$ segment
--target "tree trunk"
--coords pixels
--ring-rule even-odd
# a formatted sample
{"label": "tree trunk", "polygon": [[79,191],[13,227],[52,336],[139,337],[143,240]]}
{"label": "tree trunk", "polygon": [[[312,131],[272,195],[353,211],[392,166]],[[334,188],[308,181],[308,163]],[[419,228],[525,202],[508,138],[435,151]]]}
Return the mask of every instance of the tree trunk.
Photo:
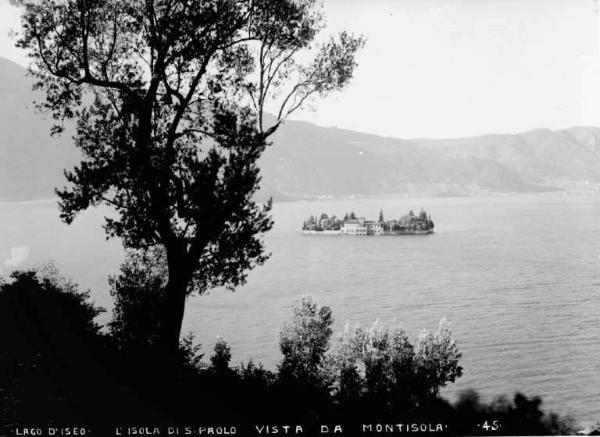
{"label": "tree trunk", "polygon": [[146,188],[150,196],[150,210],[157,222],[167,256],[168,272],[168,277],[161,314],[159,330],[160,334],[159,343],[159,350],[168,365],[174,365],[179,349],[179,341],[184,314],[187,291],[192,274],[187,262],[186,243],[176,238],[171,229],[168,211],[168,182],[161,180],[165,175],[155,168],[148,152],[153,142],[152,133],[152,103],[145,103],[139,109],[138,115],[139,119],[136,142],[139,154],[138,158],[144,171],[144,177],[148,178]]}
{"label": "tree trunk", "polygon": [[164,358],[176,357],[179,349],[179,344],[180,336],[185,309],[186,297],[191,275],[186,265],[186,260],[183,254],[173,255],[172,251],[167,250],[168,266],[169,277],[165,292],[161,324],[161,345],[163,350],[161,352],[168,355]]}
{"label": "tree trunk", "polygon": [[162,342],[166,352],[173,354],[177,353],[185,307],[187,284],[177,279],[173,280],[170,279],[167,285],[166,290],[162,326]]}

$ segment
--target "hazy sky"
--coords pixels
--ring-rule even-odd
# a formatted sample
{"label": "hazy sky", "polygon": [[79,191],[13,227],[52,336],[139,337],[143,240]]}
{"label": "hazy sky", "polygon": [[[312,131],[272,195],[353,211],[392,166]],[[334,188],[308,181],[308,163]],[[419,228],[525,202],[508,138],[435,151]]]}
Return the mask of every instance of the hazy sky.
{"label": "hazy sky", "polygon": [[[577,125],[600,125],[600,32],[597,0],[324,0],[330,31],[345,29],[364,34],[369,41],[359,57],[359,66],[353,82],[345,91],[316,104],[316,112],[306,111],[296,117],[328,126],[335,126],[397,137],[452,137],[491,133],[509,133],[544,127],[556,129]],[[0,56],[25,64],[25,57],[12,46],[6,31],[18,25],[18,11],[5,0],[0,0]]]}

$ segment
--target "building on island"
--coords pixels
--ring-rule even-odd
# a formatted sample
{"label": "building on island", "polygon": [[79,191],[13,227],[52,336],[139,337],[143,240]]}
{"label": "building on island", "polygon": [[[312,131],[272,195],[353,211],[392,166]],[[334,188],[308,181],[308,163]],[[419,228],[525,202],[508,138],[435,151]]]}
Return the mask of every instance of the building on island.
{"label": "building on island", "polygon": [[367,229],[367,235],[383,235],[383,223],[378,221],[365,221],[365,225]]}
{"label": "building on island", "polygon": [[367,235],[367,227],[365,226],[364,219],[349,219],[344,222],[340,230],[342,234],[353,235]]}
{"label": "building on island", "polygon": [[341,225],[340,231],[342,234],[353,235],[383,235],[383,223],[376,221],[369,221],[362,218],[357,219],[352,219],[346,220],[342,226]]}
{"label": "building on island", "polygon": [[306,233],[337,234],[352,235],[399,235],[428,234],[433,232],[434,224],[429,215],[422,209],[418,216],[412,211],[405,215],[397,219],[393,218],[386,221],[383,217],[383,211],[380,211],[379,220],[367,220],[363,217],[357,217],[353,212],[345,215],[343,219],[339,219],[335,215],[329,216],[323,212],[320,216],[312,214],[308,219],[303,222],[302,230]]}

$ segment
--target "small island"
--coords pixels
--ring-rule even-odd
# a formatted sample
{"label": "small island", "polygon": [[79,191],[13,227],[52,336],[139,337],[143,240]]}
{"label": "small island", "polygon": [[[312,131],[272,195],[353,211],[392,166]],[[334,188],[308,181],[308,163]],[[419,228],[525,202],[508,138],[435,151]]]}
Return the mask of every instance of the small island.
{"label": "small island", "polygon": [[384,220],[384,215],[381,209],[378,220],[368,220],[363,217],[357,217],[354,212],[346,213],[343,218],[339,218],[334,215],[330,216],[323,212],[320,216],[311,215],[308,219],[303,222],[302,229],[303,233],[310,234],[359,235],[421,235],[433,233],[434,224],[430,216],[423,210],[416,216],[412,210],[407,214],[397,219]]}

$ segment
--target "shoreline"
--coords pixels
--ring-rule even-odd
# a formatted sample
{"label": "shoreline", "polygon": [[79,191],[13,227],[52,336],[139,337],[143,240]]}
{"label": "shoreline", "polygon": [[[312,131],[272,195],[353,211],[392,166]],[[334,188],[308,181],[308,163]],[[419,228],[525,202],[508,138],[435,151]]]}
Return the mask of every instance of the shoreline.
{"label": "shoreline", "polygon": [[365,236],[369,237],[374,236],[391,236],[414,235],[427,235],[435,233],[433,230],[421,231],[420,230],[414,231],[403,231],[389,232],[385,232],[381,234],[356,234],[344,233],[340,230],[341,231],[331,230],[317,231],[311,230],[302,230],[301,233],[307,235],[338,235],[361,236]]}

